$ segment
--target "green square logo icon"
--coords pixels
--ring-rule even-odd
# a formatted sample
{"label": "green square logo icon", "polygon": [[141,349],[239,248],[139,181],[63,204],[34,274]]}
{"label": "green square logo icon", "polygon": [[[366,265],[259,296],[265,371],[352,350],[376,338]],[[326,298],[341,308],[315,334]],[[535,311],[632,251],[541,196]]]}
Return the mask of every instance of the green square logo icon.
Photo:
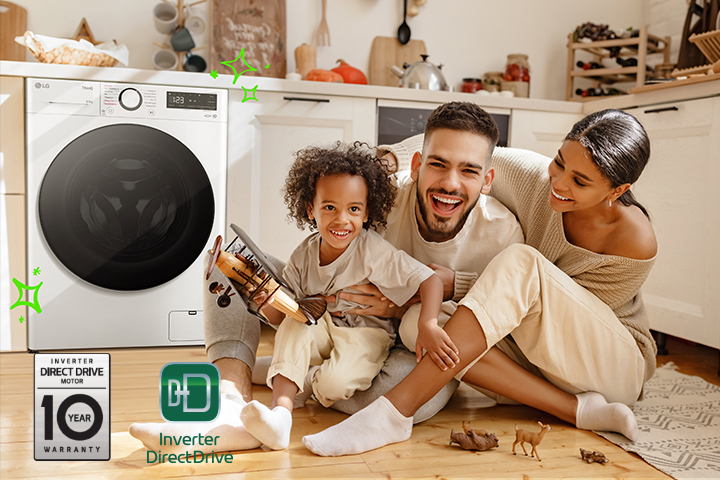
{"label": "green square logo icon", "polygon": [[220,403],[220,375],[216,366],[211,363],[199,363],[179,362],[166,364],[162,369],[160,375],[160,409],[162,417],[168,422],[179,421],[213,421],[219,413]]}

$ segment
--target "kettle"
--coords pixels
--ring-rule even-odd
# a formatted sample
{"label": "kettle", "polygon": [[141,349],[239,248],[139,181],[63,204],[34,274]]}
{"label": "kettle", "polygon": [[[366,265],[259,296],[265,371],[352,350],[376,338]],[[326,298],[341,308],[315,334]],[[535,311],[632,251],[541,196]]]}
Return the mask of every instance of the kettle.
{"label": "kettle", "polygon": [[431,90],[447,90],[447,84],[441,69],[442,65],[437,66],[432,63],[427,61],[428,55],[421,55],[423,61],[418,61],[409,66],[406,62],[401,69],[393,64],[391,71],[401,79],[398,86],[406,88],[415,88]]}

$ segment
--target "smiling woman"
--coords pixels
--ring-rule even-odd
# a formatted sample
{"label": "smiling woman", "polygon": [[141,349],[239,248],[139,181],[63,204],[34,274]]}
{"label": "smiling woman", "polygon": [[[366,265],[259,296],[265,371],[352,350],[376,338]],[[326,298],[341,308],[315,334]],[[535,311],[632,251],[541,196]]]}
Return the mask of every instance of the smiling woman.
{"label": "smiling woman", "polygon": [[[498,173],[491,193],[516,215],[526,235],[526,245],[511,245],[491,261],[444,328],[459,351],[460,363],[454,368],[443,372],[425,357],[401,383],[368,407],[335,427],[303,439],[306,446],[318,455],[341,455],[358,453],[410,438],[413,413],[453,377],[475,386],[501,403],[511,399],[555,415],[579,428],[616,431],[633,440],[637,437],[637,424],[629,407],[641,396],[644,383],[651,377],[655,367],[655,346],[639,291],[653,264],[657,248],[654,233],[642,209],[624,197],[648,160],[649,144],[644,128],[631,116],[619,111],[602,111],[579,121],[568,135],[555,160],[523,150],[497,148],[493,155],[493,166]],[[381,431],[368,429],[370,423],[387,426]],[[605,148],[604,142],[613,142],[613,148]]]}

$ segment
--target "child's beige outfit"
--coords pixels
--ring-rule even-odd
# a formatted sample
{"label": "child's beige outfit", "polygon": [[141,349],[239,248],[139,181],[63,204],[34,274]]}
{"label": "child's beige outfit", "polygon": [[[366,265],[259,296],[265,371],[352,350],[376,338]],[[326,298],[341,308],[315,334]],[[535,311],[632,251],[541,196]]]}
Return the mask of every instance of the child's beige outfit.
{"label": "child's beige outfit", "polygon": [[[395,338],[395,331],[392,320],[366,315],[352,315],[343,313],[341,317],[331,317],[328,312],[344,312],[359,305],[339,298],[336,303],[331,304],[317,325],[306,325],[292,319],[284,319],[276,333],[273,360],[267,376],[270,387],[274,376],[280,374],[294,382],[302,392],[306,374],[310,365],[320,365],[312,381],[313,392],[318,401],[326,407],[341,399],[347,399],[357,390],[366,390],[382,367]],[[319,266],[321,236],[317,232],[305,239],[292,254],[282,275],[298,297],[335,295],[349,286],[372,283],[391,301],[399,305],[404,304],[418,291],[420,284],[432,275],[433,271],[404,252],[393,247],[374,231],[364,229],[337,259],[329,265]]]}

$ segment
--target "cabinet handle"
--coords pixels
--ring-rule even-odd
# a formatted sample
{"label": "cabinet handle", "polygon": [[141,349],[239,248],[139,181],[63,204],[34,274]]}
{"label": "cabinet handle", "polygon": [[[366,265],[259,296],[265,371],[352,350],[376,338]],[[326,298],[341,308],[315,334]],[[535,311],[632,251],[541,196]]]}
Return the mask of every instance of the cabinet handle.
{"label": "cabinet handle", "polygon": [[670,107],[667,107],[654,109],[646,110],[645,109],[644,113],[659,113],[667,111],[678,111],[678,107],[674,106]]}
{"label": "cabinet handle", "polygon": [[330,101],[329,99],[319,98],[310,98],[294,97],[290,97],[286,96],[285,95],[284,100],[293,101],[303,101],[312,102],[325,103],[329,103]]}

